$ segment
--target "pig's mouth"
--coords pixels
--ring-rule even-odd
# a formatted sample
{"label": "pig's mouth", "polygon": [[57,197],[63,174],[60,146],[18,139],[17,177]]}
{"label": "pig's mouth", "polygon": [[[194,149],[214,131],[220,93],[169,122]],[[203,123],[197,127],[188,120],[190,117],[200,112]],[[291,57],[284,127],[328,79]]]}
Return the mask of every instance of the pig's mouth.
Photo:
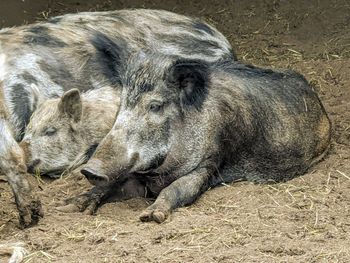
{"label": "pig's mouth", "polygon": [[66,171],[67,170],[67,166],[63,166],[61,167],[57,167],[59,168],[52,169],[45,171],[43,171],[38,168],[38,172],[40,170],[40,174],[44,176],[47,176],[54,179],[60,178]]}
{"label": "pig's mouth", "polygon": [[54,179],[61,177],[62,173],[65,171],[67,167],[65,166],[57,167],[53,169],[47,169],[47,170],[42,168],[42,163],[40,159],[34,159],[27,167],[27,171],[32,174],[41,174],[39,175],[47,176]]}
{"label": "pig's mouth", "polygon": [[65,169],[54,169],[56,170],[51,170],[47,172],[44,172],[43,175],[48,176],[48,177],[56,179],[56,178],[60,178],[62,174],[63,174]]}
{"label": "pig's mouth", "polygon": [[146,166],[148,167],[135,167],[130,170],[130,173],[143,174],[148,174],[153,172],[161,166],[162,166],[165,161],[166,157],[166,155],[158,155]]}
{"label": "pig's mouth", "polygon": [[27,171],[32,174],[36,173],[38,171],[38,167],[41,162],[41,160],[40,159],[36,159],[34,160],[28,165],[27,166]]}

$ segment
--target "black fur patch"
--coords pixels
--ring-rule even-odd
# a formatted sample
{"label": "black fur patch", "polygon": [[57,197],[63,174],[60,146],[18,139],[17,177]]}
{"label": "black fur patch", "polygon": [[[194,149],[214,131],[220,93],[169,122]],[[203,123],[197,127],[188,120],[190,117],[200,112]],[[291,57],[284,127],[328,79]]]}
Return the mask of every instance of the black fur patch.
{"label": "black fur patch", "polygon": [[49,29],[45,26],[37,25],[38,26],[33,26],[27,29],[26,31],[28,34],[23,37],[23,43],[27,44],[44,46],[49,47],[57,47],[61,48],[67,46],[67,44],[61,40],[56,37],[50,35],[49,33]]}
{"label": "black fur patch", "polygon": [[154,90],[154,85],[153,85],[149,83],[145,82],[146,83],[142,83],[144,84],[140,86],[138,91],[140,92],[138,93],[144,93],[149,92]]}
{"label": "black fur patch", "polygon": [[178,60],[171,68],[167,80],[169,85],[180,89],[180,100],[182,107],[186,110],[190,109],[193,107],[198,110],[201,110],[203,104],[208,94],[208,89],[209,75],[208,66],[202,62],[198,61],[194,61]]}
{"label": "black fur patch", "polygon": [[30,104],[29,92],[26,90],[22,84],[16,84],[11,87],[11,101],[14,105],[13,109],[14,113],[20,121],[20,133],[22,137],[25,129],[25,128],[29,122],[31,114],[32,114]]}
{"label": "black fur patch", "polygon": [[120,74],[124,69],[125,64],[127,57],[127,44],[123,40],[119,39],[112,39],[105,35],[101,33],[97,32],[91,40],[92,45],[96,48],[96,61],[106,78],[110,80],[114,84],[121,84]]}
{"label": "black fur patch", "polygon": [[149,166],[144,170],[154,170],[161,166],[164,162],[166,158],[166,156],[157,155],[149,164]]}
{"label": "black fur patch", "polygon": [[27,71],[24,72],[19,76],[29,84],[33,83],[36,84],[38,83],[37,79]]}
{"label": "black fur patch", "polygon": [[47,27],[40,25],[35,25],[37,26],[33,26],[25,30],[27,32],[29,32],[35,34],[40,34],[44,32],[47,33],[48,29]]}
{"label": "black fur patch", "polygon": [[216,35],[215,34],[213,30],[207,25],[202,22],[198,21],[196,21],[192,23],[193,27],[198,31],[202,31],[212,36]]}
{"label": "black fur patch", "polygon": [[88,161],[90,159],[96,150],[98,146],[98,144],[93,144],[95,145],[91,145],[86,152],[85,155]]}

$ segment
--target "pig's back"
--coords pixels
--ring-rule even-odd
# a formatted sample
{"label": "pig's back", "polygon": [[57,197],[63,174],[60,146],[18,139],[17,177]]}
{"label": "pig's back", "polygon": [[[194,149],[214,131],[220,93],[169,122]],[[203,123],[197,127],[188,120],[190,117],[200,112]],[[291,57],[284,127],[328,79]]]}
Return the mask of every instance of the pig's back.
{"label": "pig's back", "polygon": [[23,125],[28,121],[22,120],[22,116],[30,116],[35,107],[31,103],[33,99],[33,93],[37,93],[41,100],[62,95],[64,91],[74,88],[84,91],[113,83],[114,76],[109,72],[110,65],[98,57],[96,48],[92,43],[97,32],[104,35],[112,41],[119,40],[126,43],[126,47],[130,53],[142,49],[149,49],[164,54],[168,54],[190,58],[199,58],[209,61],[214,61],[226,57],[233,58],[230,45],[224,37],[214,28],[197,20],[163,11],[162,10],[124,10],[108,12],[90,12],[71,14],[53,18],[47,22],[43,22],[14,28],[8,28],[0,30],[0,80],[3,84],[4,95],[14,123],[19,123],[19,130],[23,130]]}
{"label": "pig's back", "polygon": [[249,105],[244,109],[249,112],[249,122],[247,126],[250,130],[248,135],[250,141],[246,150],[251,167],[258,167],[262,173],[269,170],[269,176],[274,180],[281,180],[281,177],[289,178],[295,174],[302,173],[317,159],[326,151],[329,145],[331,125],[323,106],[316,93],[302,75],[290,70],[284,71],[279,71],[248,66],[236,63],[229,63],[222,65],[221,71],[230,79],[233,88],[240,97],[239,105]]}

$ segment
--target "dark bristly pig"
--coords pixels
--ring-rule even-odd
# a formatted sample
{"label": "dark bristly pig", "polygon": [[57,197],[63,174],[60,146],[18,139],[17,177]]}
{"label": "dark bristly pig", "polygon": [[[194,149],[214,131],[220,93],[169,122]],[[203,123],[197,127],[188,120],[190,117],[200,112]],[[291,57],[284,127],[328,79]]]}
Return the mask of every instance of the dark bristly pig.
{"label": "dark bristly pig", "polygon": [[[181,59],[175,61],[171,58],[149,54],[142,54],[131,59],[122,79],[123,88],[120,109],[112,129],[99,145],[94,154],[81,171],[96,186],[94,195],[90,194],[90,200],[93,206],[110,194],[122,187],[130,180],[144,186],[149,195],[157,196],[156,201],[142,213],[140,219],[146,221],[163,222],[174,208],[190,204],[210,187],[240,179],[244,179],[260,183],[285,181],[306,172],[310,166],[322,158],[329,145],[331,125],[323,106],[316,93],[302,75],[290,70],[280,71],[259,68],[232,61],[223,61],[216,63],[207,63],[202,61]],[[86,202],[78,207],[82,210],[87,206],[88,194],[75,200]]]}
{"label": "dark bristly pig", "polygon": [[[5,173],[13,191],[19,212],[21,226],[28,226],[37,222],[42,215],[40,201],[31,193],[29,184],[25,178],[26,168],[23,152],[18,143],[22,138],[31,116],[39,105],[49,99],[61,97],[63,93],[73,88],[83,91],[105,87],[116,87],[120,86],[118,67],[122,67],[125,60],[119,56],[120,49],[129,51],[131,53],[141,50],[152,50],[161,54],[174,55],[185,58],[200,59],[211,62],[224,58],[235,59],[227,39],[213,27],[194,18],[187,17],[164,11],[138,9],[140,10],[125,10],[106,12],[90,12],[71,14],[53,18],[45,22],[13,28],[0,29],[0,171]],[[55,128],[48,125],[41,135],[54,138]],[[34,171],[39,164],[37,159],[28,166]],[[52,160],[53,164],[61,165],[61,163]],[[123,43],[117,47],[114,42]],[[41,169],[45,170],[43,160]],[[109,63],[113,59],[113,66]],[[79,118],[73,121],[79,122]],[[57,167],[59,171],[63,167]]]}

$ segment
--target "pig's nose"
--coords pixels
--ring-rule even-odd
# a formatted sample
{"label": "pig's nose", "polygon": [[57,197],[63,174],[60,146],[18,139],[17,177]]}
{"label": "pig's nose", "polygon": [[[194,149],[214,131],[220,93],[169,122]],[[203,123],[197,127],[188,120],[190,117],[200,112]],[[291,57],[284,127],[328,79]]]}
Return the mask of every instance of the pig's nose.
{"label": "pig's nose", "polygon": [[27,170],[28,172],[33,174],[34,172],[35,174],[35,170],[37,169],[35,169],[37,165],[39,165],[41,161],[38,159],[36,159],[30,163],[27,167]]}
{"label": "pig's nose", "polygon": [[97,172],[97,171],[92,168],[86,167],[85,167],[81,169],[81,173],[89,180],[89,182],[95,185],[103,185],[107,183],[108,183],[109,179],[108,176],[105,175]]}

